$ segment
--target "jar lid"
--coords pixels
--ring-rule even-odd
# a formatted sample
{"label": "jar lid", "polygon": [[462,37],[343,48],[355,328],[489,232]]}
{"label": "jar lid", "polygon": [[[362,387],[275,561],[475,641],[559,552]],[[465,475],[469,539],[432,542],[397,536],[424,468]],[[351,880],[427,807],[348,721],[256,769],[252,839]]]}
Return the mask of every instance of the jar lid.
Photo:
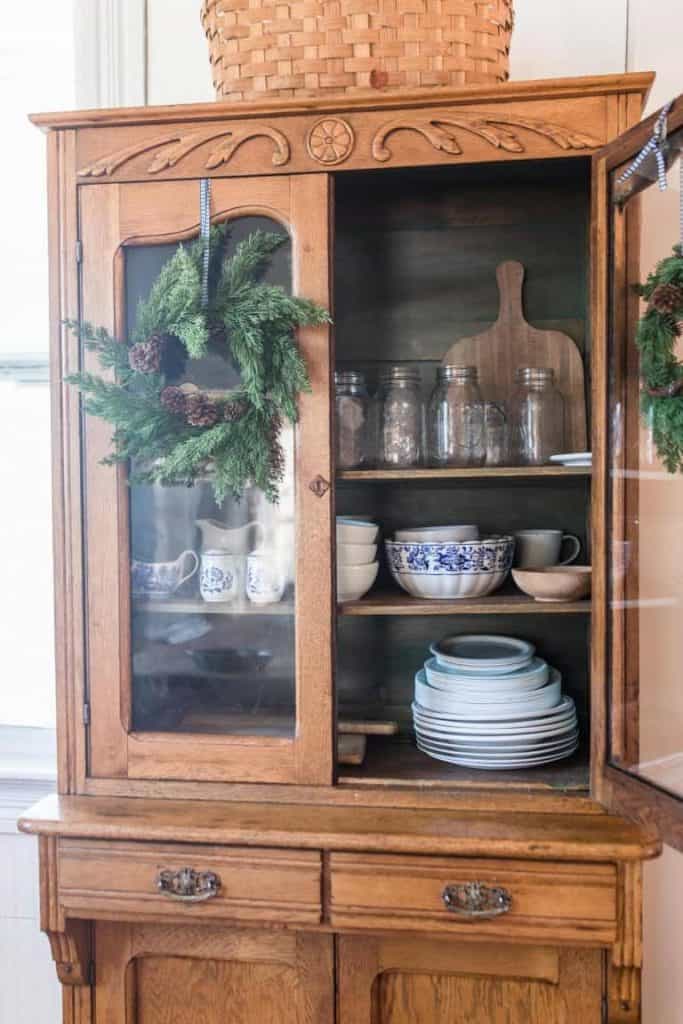
{"label": "jar lid", "polygon": [[478,368],[473,366],[450,364],[437,367],[437,379],[440,381],[444,380],[449,381],[467,382],[474,383],[478,382],[479,376]]}
{"label": "jar lid", "polygon": [[420,375],[418,370],[412,367],[404,365],[395,365],[386,368],[381,371],[380,378],[383,382],[409,382],[414,383],[420,381]]}
{"label": "jar lid", "polygon": [[357,371],[346,370],[348,371],[335,371],[334,377],[336,385],[357,385],[364,386],[366,381],[364,373]]}
{"label": "jar lid", "polygon": [[516,372],[516,380],[519,382],[550,382],[554,381],[554,369],[546,367],[519,367]]}

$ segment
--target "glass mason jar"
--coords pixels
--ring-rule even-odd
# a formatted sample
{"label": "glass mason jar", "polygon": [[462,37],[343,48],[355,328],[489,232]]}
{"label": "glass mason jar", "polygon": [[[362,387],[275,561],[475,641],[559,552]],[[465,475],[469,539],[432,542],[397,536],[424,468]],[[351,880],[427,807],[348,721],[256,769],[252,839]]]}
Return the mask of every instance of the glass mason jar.
{"label": "glass mason jar", "polygon": [[420,376],[417,370],[402,366],[393,366],[383,371],[380,378],[379,401],[379,445],[378,460],[380,465],[389,468],[406,468],[421,464],[423,452],[423,423],[424,413],[420,387]]}
{"label": "glass mason jar", "polygon": [[437,466],[474,467],[483,465],[486,457],[486,442],[484,426],[484,407],[478,381],[477,367],[448,365],[438,368],[436,385],[430,398],[428,419],[429,423],[429,461]]}
{"label": "glass mason jar", "polygon": [[549,368],[524,367],[516,371],[516,389],[512,407],[513,445],[514,457],[519,465],[541,465],[548,462],[550,456],[565,451],[564,401],[563,396],[555,386],[554,371]]}
{"label": "glass mason jar", "polygon": [[342,469],[364,468],[371,464],[373,459],[372,415],[371,400],[368,393],[364,374],[353,371],[337,371],[335,375],[336,450],[337,468]]}
{"label": "glass mason jar", "polygon": [[486,401],[484,405],[484,416],[486,451],[485,465],[490,466],[507,466],[510,461],[510,427],[508,407],[506,402],[498,401]]}

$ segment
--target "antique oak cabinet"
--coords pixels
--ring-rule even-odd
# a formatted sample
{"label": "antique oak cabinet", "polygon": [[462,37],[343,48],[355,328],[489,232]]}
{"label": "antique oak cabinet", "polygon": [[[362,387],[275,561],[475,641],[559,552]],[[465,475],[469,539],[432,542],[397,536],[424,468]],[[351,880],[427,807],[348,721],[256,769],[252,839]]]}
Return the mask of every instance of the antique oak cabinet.
{"label": "antique oak cabinet", "polygon": [[[638,766],[638,382],[631,335],[636,310],[630,286],[638,277],[638,199],[615,203],[616,175],[650,136],[652,123],[638,125],[652,76],[634,74],[396,95],[85,112],[33,118],[47,133],[49,163],[59,758],[59,793],[27,813],[20,826],[40,839],[42,921],[62,984],[67,1024],[383,1024],[635,1022],[640,1016],[641,862],[658,854],[661,840],[679,841],[676,794],[644,777]],[[217,508],[207,481],[190,488],[129,485],[126,472],[102,465],[111,431],[82,412],[78,394],[63,378],[93,361],[62,321],[92,321],[123,337],[135,322],[137,305],[179,242],[197,237],[201,179],[211,179],[211,219],[230,222],[230,246],[256,227],[284,230],[290,237],[268,271],[270,279],[330,308],[335,326],[300,331],[313,389],[301,399],[299,424],[284,437],[288,458],[280,505],[270,508],[256,492]],[[496,266],[508,258],[525,264],[527,319],[571,335],[583,355],[592,468],[564,467],[337,471],[334,464],[333,375],[335,368],[364,370],[373,382],[386,362],[416,365],[428,390],[443,354],[456,339],[478,333],[497,316]],[[432,639],[456,632],[503,633],[531,640],[559,667],[580,714],[579,754],[546,767],[494,772],[454,767],[418,753],[411,732],[412,679]],[[384,531],[431,522],[477,522],[490,533],[541,525],[575,532],[594,568],[591,600],[538,606],[509,587],[487,599],[428,602],[403,595],[383,576],[368,597],[336,606],[334,514],[377,517]],[[193,553],[222,543],[240,564],[259,545],[277,553],[283,597],[272,604],[201,602],[196,573],[167,600],[140,600],[131,585],[131,560],[195,564]],[[199,385],[229,388],[231,370],[209,359],[196,371]],[[481,913],[480,896],[502,887],[510,897],[504,914]],[[346,736],[370,732],[362,763],[348,764]],[[469,886],[470,899],[454,909],[443,897],[448,886]],[[680,102],[668,122],[681,125]]]}

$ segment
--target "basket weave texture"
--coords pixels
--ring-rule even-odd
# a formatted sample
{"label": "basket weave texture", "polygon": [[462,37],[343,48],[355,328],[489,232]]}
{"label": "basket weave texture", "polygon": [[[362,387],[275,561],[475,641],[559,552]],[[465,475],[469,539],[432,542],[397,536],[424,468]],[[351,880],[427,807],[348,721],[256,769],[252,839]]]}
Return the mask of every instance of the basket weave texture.
{"label": "basket weave texture", "polygon": [[252,100],[265,97],[324,96],[381,89],[396,91],[427,87],[493,84],[508,79],[509,49],[513,23],[513,0],[325,0],[304,0],[270,3],[266,0],[203,0],[201,20],[208,40],[214,83],[218,100]]}

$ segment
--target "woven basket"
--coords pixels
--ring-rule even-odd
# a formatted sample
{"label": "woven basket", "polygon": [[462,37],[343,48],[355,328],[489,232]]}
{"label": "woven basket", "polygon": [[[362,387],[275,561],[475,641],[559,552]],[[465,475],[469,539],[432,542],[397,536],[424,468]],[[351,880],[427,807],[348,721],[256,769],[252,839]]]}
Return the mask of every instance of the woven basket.
{"label": "woven basket", "polygon": [[214,83],[219,100],[257,99],[267,97],[322,96],[382,89],[397,91],[428,87],[499,83],[508,77],[510,39],[513,22],[513,0],[330,0],[293,0],[273,3],[268,0],[203,0],[202,23],[208,40]]}

